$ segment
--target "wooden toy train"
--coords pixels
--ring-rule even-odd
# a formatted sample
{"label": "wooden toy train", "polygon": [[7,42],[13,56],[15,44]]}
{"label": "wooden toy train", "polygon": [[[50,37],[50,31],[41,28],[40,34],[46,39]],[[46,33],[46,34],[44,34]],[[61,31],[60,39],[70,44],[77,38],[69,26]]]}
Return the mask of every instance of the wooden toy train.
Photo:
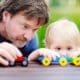
{"label": "wooden toy train", "polygon": [[75,65],[76,66],[80,66],[80,57],[79,56],[75,57],[63,56],[59,56],[61,57],[56,56],[56,58],[52,60],[51,60],[47,57],[41,56],[38,58],[38,62],[39,62],[45,66],[48,66],[52,64],[59,64],[60,66],[64,66],[63,67],[68,65],[69,63]]}

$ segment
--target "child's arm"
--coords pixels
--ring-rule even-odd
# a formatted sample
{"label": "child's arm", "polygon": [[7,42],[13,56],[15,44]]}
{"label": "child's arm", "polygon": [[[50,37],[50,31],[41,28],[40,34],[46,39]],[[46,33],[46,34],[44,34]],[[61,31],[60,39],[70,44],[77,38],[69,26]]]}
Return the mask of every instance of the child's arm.
{"label": "child's arm", "polygon": [[51,60],[57,56],[58,56],[60,55],[56,52],[52,50],[45,48],[41,48],[39,49],[38,49],[34,51],[29,55],[28,60],[30,61],[37,60],[39,56],[43,55],[45,57],[49,57],[50,59]]}

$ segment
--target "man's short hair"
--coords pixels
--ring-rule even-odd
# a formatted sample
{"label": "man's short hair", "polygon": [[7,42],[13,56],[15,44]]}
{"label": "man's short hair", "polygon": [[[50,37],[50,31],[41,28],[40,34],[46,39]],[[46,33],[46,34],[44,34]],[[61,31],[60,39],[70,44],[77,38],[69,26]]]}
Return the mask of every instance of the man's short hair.
{"label": "man's short hair", "polygon": [[47,23],[49,18],[47,5],[46,4],[44,0],[4,0],[4,1],[0,6],[0,21],[2,21],[2,15],[3,11],[8,11],[11,15],[12,17],[16,14],[22,11],[24,13],[25,17],[32,18],[33,17],[37,17],[38,18],[40,23],[42,24],[46,24]]}

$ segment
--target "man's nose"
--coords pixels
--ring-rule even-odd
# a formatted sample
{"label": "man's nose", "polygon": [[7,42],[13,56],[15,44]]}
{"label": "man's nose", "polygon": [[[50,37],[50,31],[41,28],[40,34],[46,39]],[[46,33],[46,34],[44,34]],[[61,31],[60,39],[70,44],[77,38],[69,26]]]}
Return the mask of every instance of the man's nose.
{"label": "man's nose", "polygon": [[26,39],[26,40],[30,41],[33,37],[34,36],[34,32],[30,31],[29,31],[25,33],[24,36]]}

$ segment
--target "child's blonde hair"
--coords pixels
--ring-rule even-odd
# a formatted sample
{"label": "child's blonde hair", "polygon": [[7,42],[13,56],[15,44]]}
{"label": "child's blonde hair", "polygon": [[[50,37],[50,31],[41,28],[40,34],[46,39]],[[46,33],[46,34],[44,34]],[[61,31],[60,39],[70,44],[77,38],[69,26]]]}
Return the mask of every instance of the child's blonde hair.
{"label": "child's blonde hair", "polygon": [[64,20],[60,20],[53,23],[49,25],[46,31],[45,39],[45,43],[47,44],[45,44],[47,48],[48,46],[48,48],[52,45],[50,44],[54,44],[54,38],[56,38],[60,39],[66,44],[70,42],[72,42],[76,45],[79,45],[80,47],[80,34],[76,24],[73,22],[66,19],[62,19]]}

